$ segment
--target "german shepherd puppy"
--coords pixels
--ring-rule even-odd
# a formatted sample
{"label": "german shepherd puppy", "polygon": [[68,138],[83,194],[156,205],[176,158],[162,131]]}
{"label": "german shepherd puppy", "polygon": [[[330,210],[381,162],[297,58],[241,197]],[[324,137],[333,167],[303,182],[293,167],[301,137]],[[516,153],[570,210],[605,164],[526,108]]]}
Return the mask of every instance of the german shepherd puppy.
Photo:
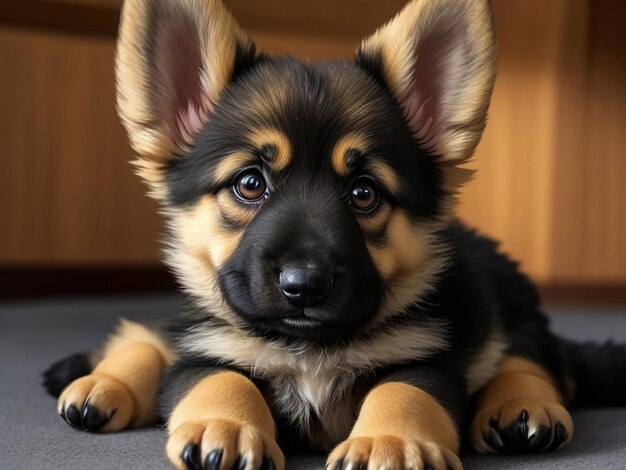
{"label": "german shepherd puppy", "polygon": [[[125,321],[97,355],[72,357],[54,365],[46,374],[48,388],[59,395],[58,412],[70,426],[88,431],[112,432],[166,420],[169,436],[166,451],[172,465],[182,469],[285,469],[285,460],[278,443],[329,450],[328,466],[334,469],[462,469],[458,454],[465,431],[474,450],[484,453],[519,453],[558,450],[572,439],[574,424],[565,406],[569,401],[624,403],[626,356],[622,347],[581,347],[556,338],[549,331],[534,287],[492,243],[454,220],[455,194],[469,174],[458,166],[469,159],[482,135],[495,76],[496,44],[488,0],[415,0],[359,46],[354,60],[311,63],[259,54],[219,0],[127,0],[124,5],[117,54],[118,107],[137,158],[136,167],[162,208],[170,232],[165,255],[191,302],[167,331]],[[600,359],[615,352],[611,362]]]}

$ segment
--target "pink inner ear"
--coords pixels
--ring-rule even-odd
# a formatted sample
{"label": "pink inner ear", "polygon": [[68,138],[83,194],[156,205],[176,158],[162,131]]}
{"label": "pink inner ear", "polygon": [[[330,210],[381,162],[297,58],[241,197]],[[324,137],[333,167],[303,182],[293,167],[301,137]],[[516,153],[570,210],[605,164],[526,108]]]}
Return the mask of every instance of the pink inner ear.
{"label": "pink inner ear", "polygon": [[160,27],[155,45],[155,88],[152,92],[154,101],[160,105],[159,115],[162,116],[172,140],[179,146],[189,143],[196,132],[200,130],[208,115],[213,109],[213,105],[202,83],[202,54],[197,29],[192,20],[185,18],[179,18],[177,23],[168,23]]}
{"label": "pink inner ear", "polygon": [[454,27],[444,26],[440,29],[436,28],[424,37],[420,37],[410,83],[400,100],[408,123],[415,137],[426,151],[435,151],[441,142],[442,133],[446,126],[446,122],[450,117],[450,105],[461,83],[464,73],[463,61],[464,51],[463,43],[459,39]]}

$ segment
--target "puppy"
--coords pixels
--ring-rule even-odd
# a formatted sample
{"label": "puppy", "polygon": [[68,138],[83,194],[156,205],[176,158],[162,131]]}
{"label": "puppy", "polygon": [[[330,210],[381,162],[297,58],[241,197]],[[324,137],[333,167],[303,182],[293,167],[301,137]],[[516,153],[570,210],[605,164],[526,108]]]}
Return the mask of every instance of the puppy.
{"label": "puppy", "polygon": [[[359,46],[354,60],[312,63],[257,53],[254,45],[218,0],[126,0],[123,11],[116,63],[119,112],[137,156],[137,170],[161,205],[169,233],[165,254],[190,302],[166,330],[124,321],[98,354],[73,357],[55,364],[46,374],[49,391],[59,394],[58,412],[69,425],[88,431],[111,432],[167,420],[167,455],[174,467],[193,469],[285,469],[282,447],[302,446],[329,451],[328,466],[334,469],[462,469],[458,454],[465,431],[473,448],[482,453],[540,452],[559,449],[571,440],[574,426],[565,405],[572,400],[623,404],[625,353],[617,347],[582,347],[556,338],[549,331],[534,287],[492,242],[467,229],[454,218],[455,195],[469,173],[458,167],[470,158],[482,134],[495,76],[496,48],[490,6],[486,0],[415,0]],[[599,360],[611,352],[616,354],[611,362]],[[593,383],[609,384],[596,390]]]}

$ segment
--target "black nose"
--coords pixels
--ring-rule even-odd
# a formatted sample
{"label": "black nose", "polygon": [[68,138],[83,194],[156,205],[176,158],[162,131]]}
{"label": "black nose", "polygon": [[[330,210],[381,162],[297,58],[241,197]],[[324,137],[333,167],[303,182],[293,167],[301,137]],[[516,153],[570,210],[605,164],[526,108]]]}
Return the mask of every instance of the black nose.
{"label": "black nose", "polygon": [[289,301],[300,306],[312,306],[320,303],[328,294],[332,287],[333,279],[331,274],[322,270],[306,268],[293,268],[289,267],[282,270],[280,274],[279,281],[281,287],[284,294]]}

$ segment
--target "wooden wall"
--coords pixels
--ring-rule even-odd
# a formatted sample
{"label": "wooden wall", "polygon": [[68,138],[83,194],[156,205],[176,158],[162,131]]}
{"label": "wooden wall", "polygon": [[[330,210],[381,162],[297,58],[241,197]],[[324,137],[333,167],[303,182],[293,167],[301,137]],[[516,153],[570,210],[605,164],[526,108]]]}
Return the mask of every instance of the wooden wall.
{"label": "wooden wall", "polygon": [[541,281],[554,283],[617,284],[626,282],[626,215],[623,206],[626,201],[625,127],[626,123],[626,34],[619,18],[626,18],[626,4],[616,0],[533,0],[512,2],[501,0],[494,3],[500,50],[499,74],[491,109],[491,119],[472,166],[479,170],[477,178],[467,189],[461,211],[465,218],[502,241],[505,248],[523,261],[525,268]]}
{"label": "wooden wall", "polygon": [[[626,4],[618,0],[493,0],[500,47],[499,75],[486,134],[470,167],[479,169],[478,177],[465,189],[460,212],[467,221],[503,241],[503,247],[522,261],[526,270],[543,283],[626,284],[626,218],[623,206],[626,201],[626,133],[626,36],[621,23],[626,16]],[[142,195],[143,188],[128,164],[130,151],[114,110],[113,70],[114,26],[120,0],[3,0],[0,4],[0,207],[3,223],[0,233],[0,266],[148,266],[157,264],[160,227],[154,204]],[[288,0],[226,0],[243,26],[249,30],[262,50],[318,60],[325,57],[351,56],[358,41],[405,4],[403,0]]]}

